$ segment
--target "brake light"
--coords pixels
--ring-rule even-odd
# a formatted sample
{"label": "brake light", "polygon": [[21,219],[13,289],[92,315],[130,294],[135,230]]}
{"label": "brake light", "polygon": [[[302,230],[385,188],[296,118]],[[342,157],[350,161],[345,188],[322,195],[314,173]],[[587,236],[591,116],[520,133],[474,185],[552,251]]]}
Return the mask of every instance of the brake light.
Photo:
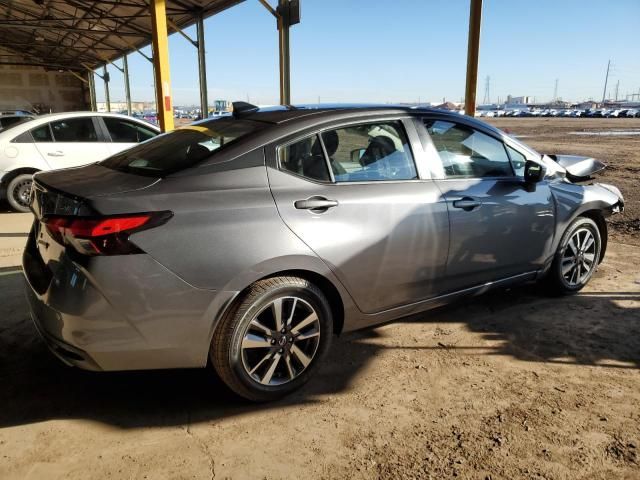
{"label": "brake light", "polygon": [[60,244],[73,246],[79,253],[86,255],[116,255],[138,253],[142,252],[136,245],[129,240],[129,234],[164,224],[172,216],[172,212],[155,212],[130,215],[94,217],[56,216],[46,218],[44,222],[52,237]]}

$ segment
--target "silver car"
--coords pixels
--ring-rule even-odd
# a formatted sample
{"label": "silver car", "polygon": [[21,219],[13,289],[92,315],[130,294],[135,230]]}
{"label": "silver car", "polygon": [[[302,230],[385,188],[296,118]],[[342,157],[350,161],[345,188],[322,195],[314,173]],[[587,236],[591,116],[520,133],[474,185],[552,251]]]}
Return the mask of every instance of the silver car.
{"label": "silver car", "polygon": [[304,106],[263,109],[237,102],[233,116],[207,120],[164,134],[93,165],[35,174],[31,205],[35,218],[23,260],[30,306],[35,325],[53,352],[67,364],[94,370],[114,370],[205,367],[209,359],[219,375],[234,392],[255,402],[276,399],[300,387],[314,374],[328,351],[333,335],[424,311],[488,289],[542,279],[557,293],[577,292],[587,283],[606,253],[607,236],[606,216],[623,210],[623,197],[617,188],[589,180],[604,164],[586,157],[541,155],[486,123],[445,111],[388,106]]}

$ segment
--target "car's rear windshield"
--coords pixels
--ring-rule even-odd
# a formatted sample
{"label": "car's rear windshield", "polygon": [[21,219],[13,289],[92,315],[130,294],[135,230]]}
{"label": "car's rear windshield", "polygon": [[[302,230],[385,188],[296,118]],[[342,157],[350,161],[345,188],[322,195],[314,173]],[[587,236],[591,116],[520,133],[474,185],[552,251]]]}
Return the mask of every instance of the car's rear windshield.
{"label": "car's rear windshield", "polygon": [[193,166],[209,158],[232,143],[255,132],[264,127],[262,123],[231,118],[220,118],[182,127],[170,133],[158,136],[100,162],[101,166],[124,172],[153,177],[162,177]]}

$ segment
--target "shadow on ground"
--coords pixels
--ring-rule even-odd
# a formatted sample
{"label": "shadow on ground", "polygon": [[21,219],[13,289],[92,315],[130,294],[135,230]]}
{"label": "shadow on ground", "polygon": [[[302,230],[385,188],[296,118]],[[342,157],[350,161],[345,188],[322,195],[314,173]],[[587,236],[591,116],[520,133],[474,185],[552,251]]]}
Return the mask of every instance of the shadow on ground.
{"label": "shadow on ground", "polygon": [[461,354],[508,355],[523,361],[597,365],[601,368],[640,368],[640,308],[628,308],[628,301],[640,301],[640,293],[603,292],[551,299],[530,286],[492,293],[460,304],[410,318],[404,321],[441,324],[451,322],[465,324],[470,331],[481,333],[482,345],[443,344],[426,334],[410,345],[385,346],[380,329],[372,329],[344,335],[335,341],[327,361],[320,373],[306,388],[281,401],[266,405],[254,405],[240,400],[227,390],[210,369],[116,373],[92,373],[66,367],[51,355],[39,338],[26,312],[21,273],[0,272],[0,384],[0,428],[52,419],[79,418],[95,420],[123,428],[172,425],[214,420],[255,411],[314,403],[320,394],[340,392],[349,388],[352,381],[375,355],[385,349],[450,349]]}

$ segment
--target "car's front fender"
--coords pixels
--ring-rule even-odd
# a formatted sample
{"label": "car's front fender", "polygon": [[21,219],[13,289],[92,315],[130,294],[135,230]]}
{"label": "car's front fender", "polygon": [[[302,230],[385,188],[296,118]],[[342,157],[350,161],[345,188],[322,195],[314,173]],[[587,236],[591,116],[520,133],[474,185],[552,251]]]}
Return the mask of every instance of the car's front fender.
{"label": "car's front fender", "polygon": [[[596,183],[588,185],[580,185],[566,182],[551,183],[551,188],[556,208],[556,226],[551,259],[556,252],[563,234],[571,223],[579,216],[590,215],[600,215],[602,219],[616,213],[620,213],[624,207],[624,200],[622,195],[616,187],[609,185]],[[607,239],[602,239],[604,244]]]}

